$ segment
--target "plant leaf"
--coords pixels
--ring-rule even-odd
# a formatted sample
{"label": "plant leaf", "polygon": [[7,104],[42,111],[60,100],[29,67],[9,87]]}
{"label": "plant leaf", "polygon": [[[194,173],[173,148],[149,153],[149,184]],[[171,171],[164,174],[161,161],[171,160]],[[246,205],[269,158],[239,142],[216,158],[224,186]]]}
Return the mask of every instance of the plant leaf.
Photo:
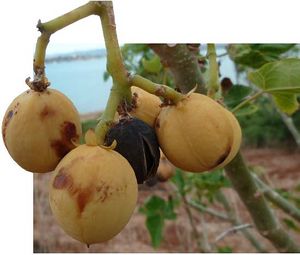
{"label": "plant leaf", "polygon": [[231,44],[228,48],[228,52],[230,57],[235,63],[254,68],[259,68],[263,65],[269,62],[275,61],[280,59],[280,55],[289,50],[293,48],[296,44]]}
{"label": "plant leaf", "polygon": [[228,107],[233,108],[243,101],[252,91],[252,88],[242,85],[234,85],[228,92],[224,97],[224,102]]}
{"label": "plant leaf", "polygon": [[177,169],[176,170],[174,177],[173,175],[172,181],[177,187],[180,194],[183,195],[185,194],[185,181],[182,173],[181,170]]}
{"label": "plant leaf", "polygon": [[299,105],[297,101],[297,94],[300,94],[300,59],[292,58],[288,59],[285,59],[263,65],[260,69],[249,73],[248,76],[249,80],[264,91],[270,93],[274,98],[277,105],[279,109],[289,114],[293,113],[298,109]]}
{"label": "plant leaf", "polygon": [[259,107],[255,104],[253,103],[249,103],[251,104],[248,104],[238,110],[235,114],[238,118],[239,117],[253,114],[258,111]]}
{"label": "plant leaf", "polygon": [[286,218],[284,218],[283,221],[287,227],[299,233],[300,233],[300,227],[296,225],[296,224],[293,220]]}
{"label": "plant leaf", "polygon": [[155,74],[159,73],[162,67],[162,65],[160,61],[160,58],[156,55],[155,55],[150,59],[148,60],[145,58],[142,59],[142,64],[145,70],[150,73],[155,73]]}
{"label": "plant leaf", "polygon": [[233,251],[231,247],[227,246],[222,246],[224,247],[218,247],[218,252],[221,253],[232,253]]}
{"label": "plant leaf", "polygon": [[164,220],[162,216],[158,215],[154,215],[150,217],[147,217],[146,224],[146,225],[151,237],[152,246],[156,248],[160,245],[162,238],[162,233],[164,222]]}

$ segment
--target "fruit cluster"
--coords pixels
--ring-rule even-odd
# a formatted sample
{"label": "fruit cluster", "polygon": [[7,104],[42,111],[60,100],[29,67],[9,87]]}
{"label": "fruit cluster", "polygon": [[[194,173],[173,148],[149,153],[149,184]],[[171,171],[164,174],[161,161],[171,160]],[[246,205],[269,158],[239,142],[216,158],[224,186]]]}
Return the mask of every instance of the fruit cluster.
{"label": "fruit cluster", "polygon": [[[174,165],[186,171],[195,172],[201,172],[223,167],[231,161],[239,149],[241,141],[241,129],[235,117],[227,110],[209,97],[193,93],[186,95],[183,100],[175,105],[162,105],[159,98],[136,87],[132,87],[133,101],[130,111],[126,116],[120,116],[119,121],[112,126],[106,135],[104,145],[97,145],[95,135],[92,131],[87,133],[85,139],[86,143],[79,145],[79,139],[82,133],[79,114],[70,100],[57,90],[46,88],[42,91],[31,89],[18,96],[7,109],[2,125],[2,132],[5,145],[12,158],[23,168],[31,172],[40,173],[53,172],[50,184],[49,200],[52,211],[60,226],[72,237],[88,245],[108,240],[120,232],[128,222],[134,210],[137,201],[138,185],[151,180],[156,176],[158,180],[165,181],[172,176],[172,167],[166,163],[166,158]],[[164,155],[161,159],[160,147]]]}

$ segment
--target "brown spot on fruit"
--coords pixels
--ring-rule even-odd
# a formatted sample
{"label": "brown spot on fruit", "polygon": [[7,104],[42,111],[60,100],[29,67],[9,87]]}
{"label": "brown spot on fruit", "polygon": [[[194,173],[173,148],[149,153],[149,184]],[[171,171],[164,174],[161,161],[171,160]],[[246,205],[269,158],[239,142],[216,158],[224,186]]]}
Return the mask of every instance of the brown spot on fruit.
{"label": "brown spot on fruit", "polygon": [[87,189],[80,189],[78,190],[77,199],[77,203],[79,210],[80,213],[82,213],[86,205],[90,200],[92,196],[92,192],[93,193],[91,189],[89,188],[85,188]]}
{"label": "brown spot on fruit", "polygon": [[71,176],[68,175],[63,172],[64,168],[63,168],[59,171],[58,175],[55,178],[53,182],[53,188],[60,189],[65,189],[70,186],[71,186],[73,181],[72,180]]}
{"label": "brown spot on fruit", "polygon": [[9,123],[14,114],[13,110],[11,110],[6,114],[2,130],[2,134],[5,145],[6,145],[5,136],[6,138],[6,130]]}
{"label": "brown spot on fruit", "polygon": [[102,196],[101,202],[103,202],[107,199],[108,195],[108,190],[111,188],[109,186],[105,186],[103,192],[103,198]]}
{"label": "brown spot on fruit", "polygon": [[156,118],[155,125],[156,128],[160,128],[160,119],[158,118]]}
{"label": "brown spot on fruit", "polygon": [[71,122],[65,121],[63,124],[61,133],[64,140],[67,140],[69,143],[72,139],[77,138],[78,138],[78,134],[76,132],[76,128],[75,124]]}
{"label": "brown spot on fruit", "polygon": [[13,110],[11,110],[7,113],[6,118],[7,123],[9,120],[10,122],[10,120],[13,116],[14,112],[13,114]]}
{"label": "brown spot on fruit", "polygon": [[222,154],[216,162],[215,166],[214,167],[218,166],[219,165],[226,159],[229,154],[231,150],[231,146],[229,146],[224,154]]}
{"label": "brown spot on fruit", "polygon": [[66,121],[62,124],[61,129],[61,139],[59,140],[55,140],[51,142],[51,146],[55,151],[57,156],[60,158],[64,157],[74,146],[72,142],[70,141],[75,140],[76,140],[80,137],[79,136],[76,131],[76,127],[74,123]]}
{"label": "brown spot on fruit", "polygon": [[158,96],[164,96],[166,92],[166,89],[162,86],[161,86],[155,90],[154,94]]}
{"label": "brown spot on fruit", "polygon": [[52,142],[51,141],[51,146],[55,151],[57,156],[60,158],[64,157],[70,150],[69,146],[65,143],[63,143],[65,142],[60,140],[56,140]]}
{"label": "brown spot on fruit", "polygon": [[48,117],[50,117],[54,115],[55,115],[55,111],[52,109],[47,105],[45,105],[43,109],[40,113],[40,117],[42,121],[43,120]]}
{"label": "brown spot on fruit", "polygon": [[98,200],[101,202],[104,202],[109,196],[113,194],[111,190],[111,187],[110,186],[103,183],[101,186],[97,186],[96,189],[97,192],[100,193]]}

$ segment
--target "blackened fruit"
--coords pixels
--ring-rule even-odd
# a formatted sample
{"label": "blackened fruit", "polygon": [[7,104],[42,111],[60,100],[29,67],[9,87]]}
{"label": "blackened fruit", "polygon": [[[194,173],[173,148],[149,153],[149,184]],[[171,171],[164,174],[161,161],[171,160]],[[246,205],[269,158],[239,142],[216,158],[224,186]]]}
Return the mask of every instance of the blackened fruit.
{"label": "blackened fruit", "polygon": [[140,120],[135,118],[128,117],[122,119],[109,130],[106,136],[105,140],[105,144],[110,145],[114,140],[118,141],[115,150],[128,160],[135,172],[138,184],[142,184],[146,180],[156,174],[159,163],[160,155],[159,145],[154,129],[144,122]]}

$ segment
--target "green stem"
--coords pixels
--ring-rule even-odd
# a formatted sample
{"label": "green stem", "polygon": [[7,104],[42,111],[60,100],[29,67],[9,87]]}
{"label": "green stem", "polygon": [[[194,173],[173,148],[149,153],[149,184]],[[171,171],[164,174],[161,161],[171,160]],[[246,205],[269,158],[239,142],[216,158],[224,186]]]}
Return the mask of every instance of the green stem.
{"label": "green stem", "polygon": [[149,80],[138,75],[133,75],[130,79],[130,85],[138,87],[152,94],[169,99],[176,104],[184,98],[184,95],[165,85],[157,84]]}
{"label": "green stem", "polygon": [[101,116],[100,120],[97,125],[95,129],[95,132],[97,140],[97,144],[100,145],[104,144],[106,134],[114,122],[115,113],[116,113],[119,103],[122,101],[123,97],[122,93],[118,90],[118,85],[115,83],[112,87],[106,107],[104,111]]}
{"label": "green stem", "polygon": [[118,86],[129,86],[128,81],[128,73],[125,67],[122,56],[118,40],[116,31],[116,27],[112,2],[108,1],[109,2],[101,2],[101,7],[104,7],[99,10],[98,15],[100,16],[105,43],[107,54],[107,70],[111,75],[114,81],[118,81]]}
{"label": "green stem", "polygon": [[208,93],[207,91],[208,96],[214,99],[218,91],[220,86],[219,81],[219,67],[217,62],[217,58],[215,44],[208,44],[207,47],[207,54],[209,61],[209,74],[208,89]]}
{"label": "green stem", "polygon": [[36,48],[34,56],[34,70],[35,74],[44,73],[45,65],[45,61],[46,49],[51,35],[57,31],[73,23],[90,15],[94,14],[99,6],[96,2],[91,1],[86,4],[79,7],[50,21],[43,23],[39,21],[37,26],[39,30],[42,34],[37,41]]}
{"label": "green stem", "polygon": [[247,104],[260,96],[264,93],[264,91],[260,91],[258,92],[252,96],[250,97],[246,100],[242,102],[238,105],[232,110],[230,111],[233,113],[234,113],[243,107],[243,106],[247,105]]}
{"label": "green stem", "polygon": [[200,204],[193,200],[189,200],[188,203],[194,208],[200,212],[203,212],[226,221],[230,221],[231,219],[229,217],[222,213],[214,210],[210,208],[204,206]]}
{"label": "green stem", "polygon": [[277,221],[273,213],[269,207],[266,201],[264,196],[260,192],[255,183],[255,182],[248,169],[241,154],[239,152],[237,155],[225,168],[226,173],[230,180],[234,188],[239,195],[244,204],[247,208],[260,234],[271,241],[274,246],[281,252],[299,252],[300,248],[292,239],[281,227]]}

